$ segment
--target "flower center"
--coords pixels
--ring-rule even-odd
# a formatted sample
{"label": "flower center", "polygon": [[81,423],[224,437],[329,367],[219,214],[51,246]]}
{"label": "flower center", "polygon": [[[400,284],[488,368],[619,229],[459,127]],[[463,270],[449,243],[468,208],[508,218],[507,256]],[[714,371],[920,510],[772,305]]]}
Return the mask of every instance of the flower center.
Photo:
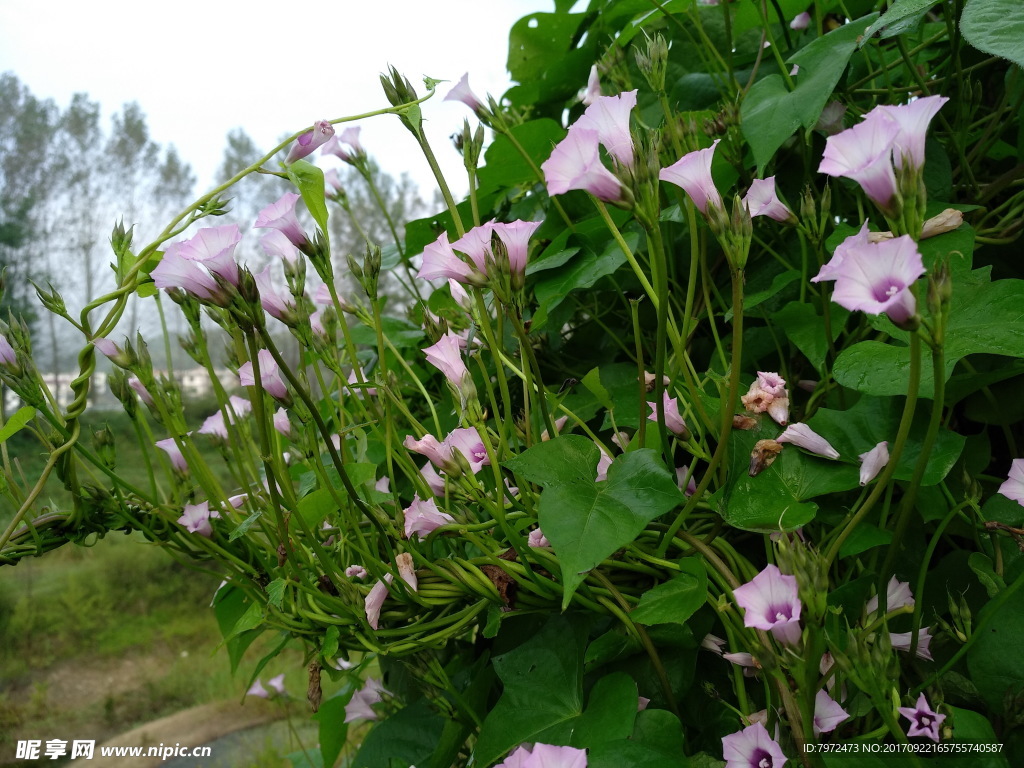
{"label": "flower center", "polygon": [[791,607],[787,605],[780,605],[776,606],[770,606],[767,614],[769,617],[773,616],[776,623],[780,623],[787,622],[791,619],[792,613]]}
{"label": "flower center", "polygon": [[919,716],[919,724],[926,728],[930,727],[931,723],[931,716],[923,714]]}
{"label": "flower center", "polygon": [[902,285],[898,282],[888,281],[875,287],[872,292],[876,301],[883,302],[891,299],[906,287]]}
{"label": "flower center", "polygon": [[772,756],[766,751],[759,749],[752,754],[751,768],[773,768],[774,762]]}

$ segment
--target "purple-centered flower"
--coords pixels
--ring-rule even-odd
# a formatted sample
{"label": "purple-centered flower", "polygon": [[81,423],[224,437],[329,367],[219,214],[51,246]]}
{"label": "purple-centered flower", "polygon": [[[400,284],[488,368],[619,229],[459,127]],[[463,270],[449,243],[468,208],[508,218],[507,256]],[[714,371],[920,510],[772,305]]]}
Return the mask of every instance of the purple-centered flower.
{"label": "purple-centered flower", "polygon": [[404,527],[406,538],[411,539],[414,534],[419,538],[423,538],[437,528],[455,522],[452,516],[439,510],[433,499],[421,500],[417,494],[410,505],[404,511]]}
{"label": "purple-centered flower", "polygon": [[848,237],[836,247],[832,259],[821,267],[818,274],[810,279],[811,282],[830,281],[836,280],[840,275],[844,274],[841,268],[844,261],[849,254],[869,244],[870,240],[868,226],[868,221],[865,221],[859,231],[854,235]]}
{"label": "purple-centered flower", "polygon": [[[918,640],[915,655],[919,658],[930,661],[932,661],[933,657],[930,651],[930,644],[932,637],[930,633],[930,627],[924,627],[919,630],[917,638]],[[903,633],[890,633],[890,643],[893,649],[909,653],[911,644],[911,632],[905,632]]]}
{"label": "purple-centered flower", "polygon": [[818,690],[815,699],[815,707],[813,719],[813,735],[818,736],[822,733],[833,731],[838,725],[850,718],[849,714],[832,698],[826,690]]}
{"label": "purple-centered flower", "polygon": [[465,73],[455,86],[448,93],[442,101],[458,101],[463,103],[475,112],[479,112],[484,106],[480,100],[473,92],[468,82],[468,73]]}
{"label": "purple-centered flower", "polygon": [[900,129],[898,122],[882,113],[873,111],[859,124],[827,138],[823,158],[818,171],[834,177],[847,177],[858,183],[870,199],[876,203],[883,212],[892,213],[897,187],[892,161],[892,151]]}
{"label": "purple-centered flower", "polygon": [[882,441],[869,451],[858,455],[861,462],[860,477],[860,485],[864,486],[876,477],[889,461],[889,453],[887,445],[887,441]]}
{"label": "purple-centered flower", "polygon": [[229,301],[227,293],[200,262],[185,258],[181,253],[181,244],[173,244],[166,249],[160,262],[149,274],[158,288],[166,290],[176,288],[182,289],[196,298],[213,303],[219,306],[226,306]]}
{"label": "purple-centered flower", "polygon": [[459,451],[468,463],[472,474],[477,474],[483,466],[489,466],[490,462],[486,449],[476,429],[472,428],[459,428],[452,431],[445,439],[444,444],[451,458],[455,459],[455,452]]}
{"label": "purple-centered flower", "polygon": [[826,440],[815,432],[808,425],[801,423],[789,425],[780,436],[775,439],[777,443],[789,443],[828,459],[838,459],[840,455]]}
{"label": "purple-centered flower", "polygon": [[599,136],[597,131],[573,124],[570,128],[566,137],[556,145],[548,159],[541,165],[549,194],[553,195],[562,194],[572,190],[583,190],[604,201],[613,203],[623,201],[625,194],[621,183],[601,162],[599,150]]}
{"label": "purple-centered flower", "polygon": [[741,401],[746,409],[753,413],[760,413],[767,412],[779,425],[784,426],[788,423],[790,402],[785,380],[780,377],[777,372],[758,372],[757,378],[751,385],[746,395],[741,396]]}
{"label": "purple-centered flower", "polygon": [[308,242],[308,240],[299,223],[295,211],[295,206],[301,195],[289,192],[284,194],[278,201],[262,209],[258,214],[254,227],[259,228],[275,229],[283,233],[292,244],[300,248]]}
{"label": "purple-centered flower", "polygon": [[260,237],[259,242],[262,249],[268,256],[281,258],[284,262],[290,264],[296,262],[301,256],[300,252],[284,233],[277,229],[273,229]]}
{"label": "purple-centered flower", "polygon": [[905,235],[897,238],[857,246],[846,251],[837,271],[832,300],[849,311],[862,311],[874,315],[885,313],[895,325],[902,325],[916,314],[916,300],[910,286],[926,271],[915,241],[909,236]]}
{"label": "purple-centered flower", "polygon": [[[269,350],[263,349],[258,352],[257,359],[260,371],[260,386],[275,399],[284,400],[289,400],[288,391],[277,364]],[[241,365],[238,372],[241,386],[256,386],[252,361]]]}
{"label": "purple-centered flower", "polygon": [[583,104],[588,106],[594,103],[595,100],[601,97],[601,87],[598,70],[596,64],[591,67],[586,88],[581,98]]}
{"label": "purple-centered flower", "polygon": [[380,681],[373,678],[368,678],[361,689],[355,692],[345,708],[346,717],[343,722],[347,723],[357,720],[378,720],[378,715],[371,707],[382,700],[382,694],[389,693],[383,687]]}
{"label": "purple-centered flower", "polygon": [[422,255],[422,264],[416,276],[426,280],[445,278],[452,279],[464,284],[482,285],[485,281],[482,274],[460,258],[454,251],[449,241],[447,232],[442,232],[436,241],[424,247]]}
{"label": "purple-centered flower", "polygon": [[212,516],[210,511],[208,502],[204,501],[199,504],[185,504],[182,515],[178,518],[177,522],[184,527],[191,533],[196,533],[207,538],[211,537],[213,532],[212,527],[209,521]]}
{"label": "purple-centered flower", "polygon": [[765,727],[758,721],[740,731],[722,738],[723,757],[726,761],[725,768],[782,768],[787,760],[780,746],[773,740]]}
{"label": "purple-centered flower", "polygon": [[1010,499],[1015,501],[1024,506],[1024,458],[1013,460],[1009,471],[1007,480],[1002,483],[998,489],[998,493]]}
{"label": "purple-centered flower", "polygon": [[[666,389],[663,393],[663,407],[665,423],[666,428],[674,434],[678,435],[682,435],[686,433],[687,429],[685,422],[680,414],[678,399],[670,397]],[[647,420],[657,421],[657,404],[652,401],[647,401],[647,405],[651,408],[652,411]]]}
{"label": "purple-centered flower", "polygon": [[0,333],[0,364],[7,366],[17,366],[17,358],[16,353],[6,336]]}
{"label": "purple-centered flower", "polygon": [[548,539],[544,535],[541,529],[538,526],[538,528],[531,530],[528,535],[528,546],[536,548],[545,547],[550,547],[551,545]]}
{"label": "purple-centered flower", "polygon": [[708,216],[707,208],[709,204],[718,209],[723,209],[723,202],[711,175],[711,167],[715,150],[720,140],[716,140],[710,147],[688,153],[672,165],[661,170],[659,174],[659,179],[675,184],[683,189],[703,215]]}
{"label": "purple-centered flower", "polygon": [[190,239],[177,244],[177,252],[182,258],[202,264],[212,275],[219,277],[237,287],[239,278],[238,267],[234,259],[234,251],[242,236],[236,224],[222,226],[203,228]]}
{"label": "purple-centered flower", "polygon": [[519,747],[502,762],[494,768],[587,768],[587,755],[586,750],[567,746],[556,746],[537,742],[533,746],[531,751],[525,745]]}
{"label": "purple-centered flower", "polygon": [[923,168],[925,160],[925,140],[928,127],[932,119],[938,111],[949,99],[942,96],[935,95],[916,99],[908,104],[892,106],[878,106],[871,112],[880,112],[892,119],[899,125],[899,131],[895,140],[893,151],[893,161],[897,171],[906,168],[912,172]]}
{"label": "purple-centered flower", "polygon": [[509,223],[498,223],[493,226],[494,231],[505,246],[508,257],[510,270],[513,275],[524,276],[526,268],[529,248],[529,241],[534,233],[540,226],[541,222],[517,220]]}
{"label": "purple-centered flower", "polygon": [[457,467],[453,465],[450,452],[442,442],[432,435],[428,434],[417,441],[412,435],[407,435],[403,443],[406,449],[424,456],[429,459],[432,465],[447,472],[455,471]]}
{"label": "purple-centered flower", "polygon": [[754,180],[742,202],[747,208],[751,217],[765,216],[782,223],[797,224],[797,217],[778,197],[776,192],[775,177],[773,176],[766,179],[758,179]]}
{"label": "purple-centered flower", "polygon": [[294,298],[291,294],[283,295],[275,289],[270,273],[271,266],[269,263],[264,269],[254,275],[255,284],[259,292],[261,305],[266,312],[278,320],[285,321],[292,317],[295,305]]}
{"label": "purple-centered flower", "polygon": [[[909,582],[899,582],[894,575],[887,584],[886,605],[886,611],[891,612],[901,608],[914,605],[915,601],[910,588]],[[879,599],[877,595],[870,598],[866,604],[865,609],[868,616],[872,616],[879,608]]]}
{"label": "purple-centered flower", "polygon": [[314,123],[311,130],[299,136],[291,148],[285,160],[287,165],[307,156],[324,144],[335,135],[335,129],[328,120],[319,120]]}
{"label": "purple-centered flower", "polygon": [[181,451],[173,438],[168,438],[155,442],[155,445],[165,452],[172,467],[176,470],[183,473],[188,471],[188,465]]}
{"label": "purple-centered flower", "polygon": [[462,349],[466,344],[450,330],[436,342],[437,343],[423,350],[429,363],[443,373],[452,387],[461,393],[470,374],[462,358]]}
{"label": "purple-centered flower", "polygon": [[810,13],[805,11],[797,15],[790,23],[790,28],[798,31],[806,29],[809,25],[811,21],[811,17]]}
{"label": "purple-centered flower", "polygon": [[800,618],[802,607],[799,599],[797,582],[795,576],[782,574],[777,566],[770,564],[751,581],[734,590],[733,594],[738,605],[744,609],[744,626],[770,631],[777,640],[786,645],[794,645],[799,642],[801,635]]}
{"label": "purple-centered flower", "polygon": [[899,713],[911,722],[907,734],[909,738],[920,736],[928,738],[936,742],[940,741],[939,727],[947,716],[938,713],[931,708],[923,692],[921,693],[914,707],[898,707]]}
{"label": "purple-centered flower", "polygon": [[604,145],[614,160],[619,164],[632,169],[634,162],[634,149],[629,127],[630,115],[637,102],[637,89],[612,96],[597,96],[574,125],[579,129],[596,131],[600,143]]}

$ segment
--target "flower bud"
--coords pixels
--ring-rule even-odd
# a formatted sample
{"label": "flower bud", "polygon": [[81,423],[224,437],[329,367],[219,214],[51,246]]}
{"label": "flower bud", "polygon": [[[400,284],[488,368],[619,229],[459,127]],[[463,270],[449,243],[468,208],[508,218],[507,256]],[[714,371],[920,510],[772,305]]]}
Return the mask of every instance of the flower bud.
{"label": "flower bud", "polygon": [[102,429],[97,430],[93,432],[93,446],[102,463],[109,469],[114,470],[116,461],[116,452],[114,435],[106,424]]}
{"label": "flower bud", "polygon": [[648,38],[646,51],[637,50],[635,56],[638,67],[653,91],[657,93],[664,93],[665,87],[668,53],[668,47],[664,38],[661,34],[657,34],[652,38]]}

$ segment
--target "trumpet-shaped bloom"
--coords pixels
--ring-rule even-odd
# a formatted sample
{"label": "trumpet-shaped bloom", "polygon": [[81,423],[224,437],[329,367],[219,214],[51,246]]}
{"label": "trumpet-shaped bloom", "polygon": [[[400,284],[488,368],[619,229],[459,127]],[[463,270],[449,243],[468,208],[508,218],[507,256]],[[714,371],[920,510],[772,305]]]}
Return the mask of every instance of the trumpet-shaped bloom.
{"label": "trumpet-shaped bloom", "polygon": [[277,291],[273,284],[270,273],[271,265],[268,264],[264,269],[254,275],[254,279],[259,293],[261,305],[266,312],[277,319],[284,321],[290,318],[295,305],[294,300],[291,294],[283,295]]}
{"label": "trumpet-shaped bloom", "polygon": [[[260,370],[260,383],[263,389],[276,399],[288,400],[288,391],[277,364],[269,350],[263,349],[258,352],[257,358]],[[239,372],[240,385],[245,386],[256,386],[252,361],[240,365]]]}
{"label": "trumpet-shaped bloom", "polygon": [[380,681],[373,678],[368,678],[361,689],[355,692],[346,706],[344,724],[357,720],[377,720],[378,716],[371,706],[382,700],[382,694],[389,693],[383,687]]}
{"label": "trumpet-shaped bloom", "polygon": [[832,281],[837,279],[845,273],[841,268],[848,255],[867,245],[871,242],[868,227],[868,221],[865,221],[859,231],[854,235],[848,237],[836,247],[832,259],[821,267],[818,274],[810,279],[811,282]]}
{"label": "trumpet-shaped bloom", "polygon": [[798,594],[797,580],[794,576],[782,574],[776,566],[770,564],[751,581],[734,590],[733,594],[738,605],[744,609],[744,626],[770,631],[779,642],[788,645],[795,645],[801,637],[800,617],[802,608]]}
{"label": "trumpet-shaped bloom", "polygon": [[507,253],[510,270],[513,274],[521,276],[525,274],[529,248],[529,241],[534,233],[540,226],[541,222],[517,220],[512,222],[495,224],[493,229],[504,245]]}
{"label": "trumpet-shaped bloom", "polygon": [[489,221],[479,226],[474,227],[457,240],[451,244],[452,249],[468,256],[473,267],[481,274],[486,274],[488,270],[488,262],[493,260],[492,243],[492,235],[494,231],[495,225]]}
{"label": "trumpet-shaped bloom", "polygon": [[1007,480],[1000,485],[998,492],[1006,497],[1015,501],[1024,506],[1024,458],[1013,460],[1009,471]]}
{"label": "trumpet-shaped bloom", "polygon": [[0,334],[0,364],[7,366],[17,366],[17,358],[16,353],[6,336]]}
{"label": "trumpet-shaped bloom", "polygon": [[911,171],[923,168],[925,160],[925,142],[928,126],[939,109],[949,100],[945,97],[936,95],[916,99],[909,104],[892,106],[878,106],[871,112],[879,112],[894,120],[900,128],[895,140],[893,152],[893,161],[896,168],[900,170],[907,166]]}
{"label": "trumpet-shaped bloom", "polygon": [[273,417],[273,426],[278,433],[285,437],[294,437],[294,432],[287,411],[281,406],[275,413]]}
{"label": "trumpet-shaped bloom", "polygon": [[[674,434],[679,435],[683,435],[687,429],[685,422],[680,414],[679,409],[678,399],[670,397],[667,390],[663,392],[663,407],[665,423],[666,428]],[[647,401],[647,405],[651,408],[652,411],[647,420],[657,421],[657,404],[651,401]]]}
{"label": "trumpet-shaped bloom", "polygon": [[297,247],[302,247],[308,240],[299,223],[295,211],[295,206],[301,195],[295,193],[285,193],[279,200],[261,210],[257,217],[254,227],[259,228],[275,229],[283,233],[291,243]]}
{"label": "trumpet-shaped bloom", "polygon": [[186,528],[189,532],[198,534],[207,538],[211,537],[213,532],[212,527],[209,521],[211,517],[216,516],[211,514],[208,502],[205,501],[198,504],[185,504],[182,515],[178,518],[177,522]]}
{"label": "trumpet-shaped bloom", "polygon": [[677,485],[687,497],[691,496],[696,492],[697,488],[694,475],[690,473],[689,465],[684,465],[676,468]]}
{"label": "trumpet-shaped bloom", "polygon": [[623,199],[624,193],[621,183],[601,162],[599,150],[599,135],[596,130],[580,127],[578,123],[571,126],[566,137],[556,145],[550,156],[542,165],[549,195],[563,194],[572,190],[583,190],[606,202],[616,202]]}
{"label": "trumpet-shaped bloom", "polygon": [[146,405],[151,407],[155,405],[155,401],[151,394],[138,378],[134,376],[130,376],[127,381],[128,385],[137,393],[139,397]]}
{"label": "trumpet-shaped bloom", "polygon": [[452,387],[461,392],[467,379],[470,375],[462,358],[462,349],[466,343],[450,330],[436,342],[437,343],[423,350],[426,356],[427,361],[443,373]]}
{"label": "trumpet-shaped bloom", "polygon": [[474,475],[479,472],[482,467],[491,465],[485,448],[477,430],[472,428],[460,428],[453,430],[446,438],[444,443],[453,459],[456,451],[462,454]]}
{"label": "trumpet-shaped bloom", "polygon": [[840,724],[851,717],[825,690],[818,690],[815,699],[815,707],[813,719],[813,730],[815,737],[825,732],[831,732]]}
{"label": "trumpet-shaped bloom", "polygon": [[475,112],[481,111],[484,105],[480,100],[473,92],[468,82],[468,73],[465,73],[455,86],[448,93],[442,101],[458,101],[463,103]]}
{"label": "trumpet-shaped bloom", "polygon": [[860,245],[847,250],[836,271],[833,301],[851,311],[863,311],[869,314],[887,314],[894,324],[903,325],[916,313],[916,300],[910,288],[925,271],[922,258],[913,239],[905,235],[898,238]]}
{"label": "trumpet-shaped bloom", "polygon": [[595,100],[601,97],[601,87],[598,70],[596,64],[591,66],[586,89],[581,98],[583,104],[588,106],[594,103]]}
{"label": "trumpet-shaped bloom", "polygon": [[177,248],[177,254],[188,260],[200,263],[213,275],[219,277],[237,287],[239,278],[238,267],[234,259],[234,251],[242,236],[237,225],[224,225],[226,226],[204,228],[198,231],[194,237],[170,247]]}
{"label": "trumpet-shaped bloom", "polygon": [[827,138],[822,161],[819,166],[819,172],[835,177],[847,177],[858,183],[870,199],[884,211],[891,213],[897,187],[892,161],[893,148],[900,131],[899,124],[887,115],[872,110],[861,123]]}
{"label": "trumpet-shaped bloom", "polygon": [[838,459],[840,455],[831,444],[804,423],[790,424],[781,435],[775,441],[779,443],[789,443],[795,445],[825,458]]}
{"label": "trumpet-shaped bloom", "polygon": [[775,177],[773,176],[766,179],[758,179],[754,180],[742,202],[747,208],[751,217],[766,216],[779,222],[793,224],[797,223],[797,217],[778,197],[776,192]]}
{"label": "trumpet-shaped bloom", "polygon": [[268,686],[279,696],[286,696],[286,690],[284,684],[284,672],[268,680]]}
{"label": "trumpet-shaped bloom", "polygon": [[595,98],[575,124],[578,129],[597,131],[599,143],[604,145],[614,160],[619,164],[632,169],[634,162],[634,149],[629,127],[630,115],[637,102],[637,91],[633,90],[613,96],[600,96]]}
{"label": "trumpet-shaped bloom", "polygon": [[449,242],[447,232],[442,232],[436,241],[424,247],[422,255],[422,264],[416,276],[426,280],[445,278],[455,280],[463,284],[482,284],[482,276],[455,253],[452,246]]}
{"label": "trumpet-shaped bloom", "polygon": [[[886,611],[891,612],[907,606],[913,606],[915,602],[908,582],[899,582],[894,575],[887,584],[886,605]],[[872,616],[879,609],[879,599],[877,595],[870,598],[867,603],[865,609],[868,616]]]}
{"label": "trumpet-shaped bloom", "polygon": [[900,714],[911,722],[907,734],[911,738],[919,736],[928,738],[936,742],[940,741],[939,727],[947,716],[938,713],[931,708],[923,692],[921,693],[914,707],[898,707]]}
{"label": "trumpet-shaped bloom", "polygon": [[709,204],[719,209],[723,208],[723,202],[711,176],[711,169],[714,153],[720,140],[716,140],[710,147],[689,153],[672,165],[660,171],[659,179],[675,184],[684,190],[701,213],[708,216],[707,208]]}
{"label": "trumpet-shaped bloom", "polygon": [[429,461],[419,470],[421,475],[434,495],[441,497],[445,496],[446,490],[446,484],[444,479],[436,470],[434,464]]}
{"label": "trumpet-shaped bloom", "polygon": [[869,451],[858,455],[861,462],[860,477],[860,485],[863,486],[875,478],[881,471],[889,461],[889,453],[887,445],[887,441],[882,441]]}
{"label": "trumpet-shaped bloom", "polygon": [[780,746],[771,737],[764,725],[758,721],[740,731],[722,738],[723,757],[726,761],[725,768],[782,768],[787,760]]}
{"label": "trumpet-shaped bloom", "polygon": [[406,538],[411,539],[415,534],[418,538],[422,538],[441,526],[456,522],[452,516],[439,510],[433,499],[421,500],[418,495],[414,495],[413,502],[404,511],[404,526]]}
{"label": "trumpet-shaped bloom", "polygon": [[446,448],[445,444],[439,441],[433,435],[427,434],[421,439],[417,440],[411,435],[407,435],[403,443],[404,447],[411,451],[427,457],[433,466],[446,471],[450,471],[452,467],[450,450]]}
{"label": "trumpet-shaped bloom", "polygon": [[324,144],[335,135],[335,129],[328,120],[320,120],[315,122],[311,130],[299,136],[291,148],[285,160],[287,165],[307,156]]}
{"label": "trumpet-shaped bloom", "polygon": [[[321,149],[321,156],[331,153],[346,163],[354,164],[357,159],[366,155],[366,151],[361,145],[359,138],[361,128],[357,126],[348,126],[342,133],[331,138]],[[345,149],[341,144],[347,144],[350,149]]]}
{"label": "trumpet-shaped bloom", "polygon": [[209,301],[219,306],[226,306],[229,300],[227,294],[217,281],[199,262],[185,258],[181,253],[180,243],[168,247],[159,264],[149,273],[157,287],[164,290],[178,288],[203,301]]}
{"label": "trumpet-shaped bloom", "polygon": [[188,465],[181,451],[173,438],[168,438],[155,442],[155,445],[164,451],[167,455],[172,467],[179,472],[188,472]]}
{"label": "trumpet-shaped bloom", "polygon": [[262,249],[268,256],[281,258],[285,263],[293,263],[297,261],[301,255],[297,248],[282,231],[273,229],[261,236],[259,242]]}
{"label": "trumpet-shaped bloom", "polygon": [[247,691],[245,696],[252,696],[266,699],[270,699],[270,692],[265,689],[260,679],[256,679]]}
{"label": "trumpet-shaped bloom", "polygon": [[[930,644],[932,637],[930,633],[930,627],[924,627],[919,630],[918,635],[918,640],[915,655],[920,658],[925,660],[932,661],[933,657],[930,651]],[[893,649],[909,653],[911,644],[911,632],[903,633],[890,633],[890,643]]]}
{"label": "trumpet-shaped bloom", "polygon": [[218,411],[205,419],[198,431],[199,434],[204,434],[223,439],[228,439],[228,433],[226,424],[222,413]]}
{"label": "trumpet-shaped bloom", "polygon": [[613,457],[601,448],[600,453],[599,460],[596,467],[596,473],[595,482],[600,482],[607,479],[607,474],[613,462]]}
{"label": "trumpet-shaped bloom", "polygon": [[568,746],[557,746],[541,743],[535,743],[530,751],[526,746],[521,746],[511,753],[502,763],[498,764],[495,768],[587,768],[587,754],[585,750]]}

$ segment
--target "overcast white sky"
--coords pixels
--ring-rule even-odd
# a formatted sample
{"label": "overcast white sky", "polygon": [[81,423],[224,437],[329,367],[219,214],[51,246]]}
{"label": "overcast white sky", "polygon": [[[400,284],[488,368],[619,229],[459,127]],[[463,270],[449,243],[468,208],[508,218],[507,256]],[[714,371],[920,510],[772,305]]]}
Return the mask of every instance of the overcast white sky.
{"label": "overcast white sky", "polygon": [[[130,0],[0,0],[0,72],[11,71],[39,98],[52,98],[63,108],[74,92],[87,92],[108,116],[128,101],[137,101],[148,118],[152,138],[164,145],[173,143],[199,176],[199,192],[210,186],[230,128],[243,127],[261,148],[269,149],[282,134],[296,131],[320,118],[331,119],[387,106],[377,75],[393,63],[422,92],[422,75],[456,82],[467,70],[477,95],[500,94],[510,85],[505,68],[509,30],[514,21],[532,12],[553,10],[553,0],[335,0],[325,3],[218,0],[161,2]],[[387,171],[396,174],[406,170],[422,185],[430,184],[430,173],[411,137],[391,115],[363,122],[362,144]],[[454,188],[465,190],[461,162],[447,138],[472,113],[460,103],[440,103],[450,86],[441,85],[436,98],[424,106],[429,135]]]}

